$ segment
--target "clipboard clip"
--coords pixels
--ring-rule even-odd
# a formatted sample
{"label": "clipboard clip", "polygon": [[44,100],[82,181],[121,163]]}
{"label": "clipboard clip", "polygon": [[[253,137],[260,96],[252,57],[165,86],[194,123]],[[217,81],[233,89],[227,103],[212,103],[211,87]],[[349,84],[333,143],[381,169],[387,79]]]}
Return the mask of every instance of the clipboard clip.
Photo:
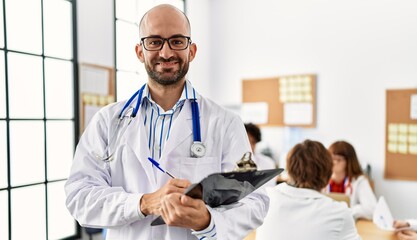
{"label": "clipboard clip", "polygon": [[239,172],[246,172],[255,171],[257,170],[257,166],[255,162],[252,159],[252,153],[250,152],[246,152],[242,157],[236,164],[237,165],[234,171]]}

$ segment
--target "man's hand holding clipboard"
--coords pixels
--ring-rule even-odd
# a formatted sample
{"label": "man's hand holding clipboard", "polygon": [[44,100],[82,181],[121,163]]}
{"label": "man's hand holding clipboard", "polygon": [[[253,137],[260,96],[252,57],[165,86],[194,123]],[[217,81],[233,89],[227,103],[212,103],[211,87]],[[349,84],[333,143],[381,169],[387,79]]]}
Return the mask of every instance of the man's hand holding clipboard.
{"label": "man's hand holding clipboard", "polygon": [[[201,199],[208,205],[213,208],[219,206],[232,204],[237,202],[267,182],[281,173],[284,169],[272,169],[268,170],[255,171],[243,172],[235,172],[217,173],[211,174],[199,182],[191,185],[187,188],[184,194],[193,198]],[[162,217],[159,217],[150,224],[153,226],[165,224]]]}

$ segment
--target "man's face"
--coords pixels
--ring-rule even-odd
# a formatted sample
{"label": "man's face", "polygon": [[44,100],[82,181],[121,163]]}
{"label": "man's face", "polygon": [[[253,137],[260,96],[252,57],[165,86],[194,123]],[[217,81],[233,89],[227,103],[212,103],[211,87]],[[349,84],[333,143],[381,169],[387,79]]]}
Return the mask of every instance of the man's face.
{"label": "man's face", "polygon": [[[194,44],[189,44],[187,48],[183,50],[172,50],[166,40],[163,43],[162,49],[154,51],[145,50],[143,43],[137,45],[136,48],[137,55],[140,61],[144,63],[145,67],[150,79],[153,80],[159,84],[165,86],[174,84],[184,80],[189,68],[189,64],[194,58],[196,47]],[[172,12],[163,14],[161,9],[159,13],[151,12],[144,20],[141,31],[141,37],[154,37],[169,38],[175,36],[189,36],[188,24],[182,13]]]}
{"label": "man's face", "polygon": [[[145,68],[150,78],[154,80],[158,83],[162,85],[171,85],[176,83],[183,79],[188,71],[189,67],[189,59],[180,52],[186,52],[189,50],[171,50],[166,42],[163,47],[160,51],[153,51],[146,55],[149,57],[145,57]],[[169,53],[170,54],[161,54],[162,51]]]}

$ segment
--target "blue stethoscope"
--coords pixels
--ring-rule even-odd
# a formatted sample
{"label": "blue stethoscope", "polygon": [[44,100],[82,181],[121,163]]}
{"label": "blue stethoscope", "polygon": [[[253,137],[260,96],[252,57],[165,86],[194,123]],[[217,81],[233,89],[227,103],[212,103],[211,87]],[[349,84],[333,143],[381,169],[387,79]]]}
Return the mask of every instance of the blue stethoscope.
{"label": "blue stethoscope", "polygon": [[[108,154],[108,155],[101,156],[95,153],[96,158],[106,162],[111,162],[114,158],[114,153],[116,148],[119,144],[121,138],[133,119],[135,118],[139,110],[141,103],[143,92],[146,85],[145,83],[139,90],[132,95],[123,107],[118,117],[117,124],[108,144],[104,152]],[[191,99],[191,104],[193,127],[193,143],[191,146],[191,157],[199,158],[204,156],[206,152],[206,147],[201,141],[201,133],[200,124],[199,109],[198,104],[195,98]],[[122,122],[125,117],[129,118],[126,125],[122,127]],[[135,100],[136,97],[137,99],[135,108],[133,108],[129,105]],[[109,154],[110,149],[114,150],[113,152]]]}

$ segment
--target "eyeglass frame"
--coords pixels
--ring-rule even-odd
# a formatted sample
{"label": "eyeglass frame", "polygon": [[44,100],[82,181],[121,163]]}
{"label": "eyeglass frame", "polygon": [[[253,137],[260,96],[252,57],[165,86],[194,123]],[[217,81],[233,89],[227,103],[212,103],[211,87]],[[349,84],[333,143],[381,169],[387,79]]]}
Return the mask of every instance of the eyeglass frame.
{"label": "eyeglass frame", "polygon": [[[149,36],[141,38],[140,37],[140,42],[144,49],[148,51],[161,51],[165,44],[165,42],[167,42],[170,49],[174,51],[181,51],[187,49],[192,42],[191,38],[190,36],[176,35],[168,38],[164,38],[157,36]],[[160,45],[162,46],[158,49],[151,50],[147,49],[144,43],[144,40],[150,38],[157,38],[162,40],[164,42]],[[169,40],[175,38],[181,38],[179,37],[186,38],[187,40],[187,45],[185,48],[181,49],[173,49],[170,44]]]}

